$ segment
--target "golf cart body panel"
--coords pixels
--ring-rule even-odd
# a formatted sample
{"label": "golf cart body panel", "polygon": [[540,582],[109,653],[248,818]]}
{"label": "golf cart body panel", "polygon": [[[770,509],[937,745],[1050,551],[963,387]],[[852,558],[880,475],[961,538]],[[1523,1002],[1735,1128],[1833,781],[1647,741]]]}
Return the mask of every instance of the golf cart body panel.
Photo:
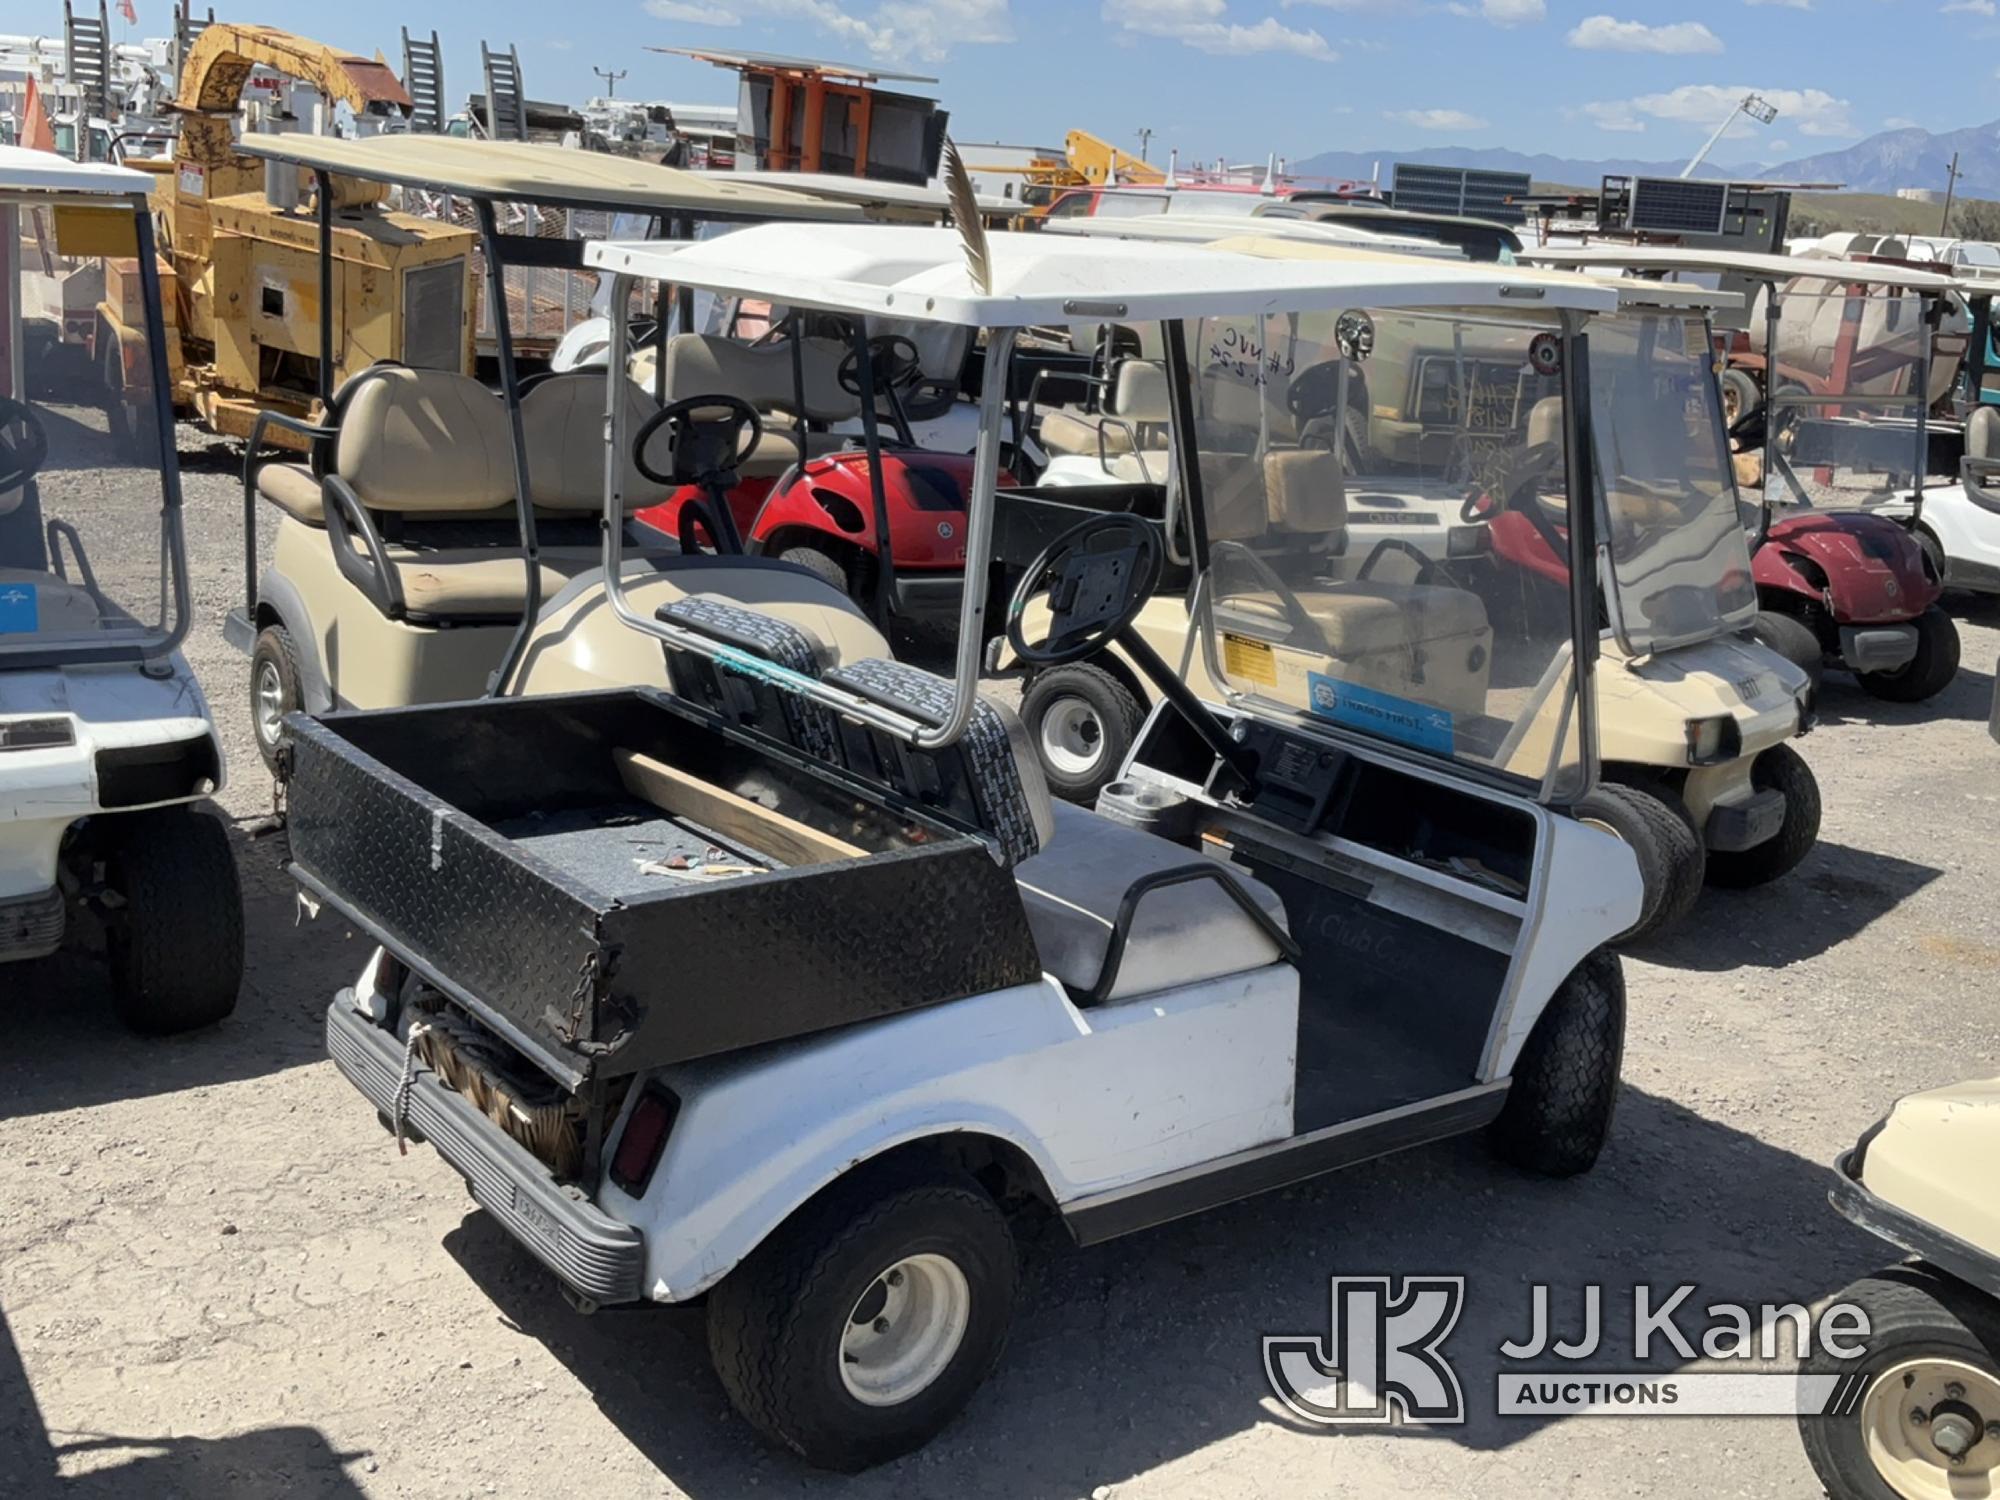
{"label": "golf cart body panel", "polygon": [[2000,1078],[1968,1081],[1903,1097],[1843,1160],[1843,1173],[1876,1200],[1964,1244],[1979,1247],[1996,1269],[2000,1269],[2000,1203],[1990,1189],[1991,1164],[2000,1157]]}
{"label": "golf cart body panel", "polygon": [[[1298,974],[1284,963],[1080,1011],[1053,979],[900,1016],[876,1026],[808,1038],[756,1056],[735,1055],[663,1070],[654,1077],[680,1101],[673,1132],[643,1197],[607,1183],[597,1200],[605,1211],[640,1228],[646,1243],[649,1296],[675,1302],[700,1293],[726,1274],[796,1207],[861,1163],[915,1142],[968,1135],[1006,1143],[1031,1162],[1050,1203],[1060,1211],[1083,1197],[1286,1138],[1293,1131],[1292,1080],[1298,1029]],[[1200,1060],[1203,1088],[1167,1098],[1140,1086],[1137,1080],[1188,1069]]]}

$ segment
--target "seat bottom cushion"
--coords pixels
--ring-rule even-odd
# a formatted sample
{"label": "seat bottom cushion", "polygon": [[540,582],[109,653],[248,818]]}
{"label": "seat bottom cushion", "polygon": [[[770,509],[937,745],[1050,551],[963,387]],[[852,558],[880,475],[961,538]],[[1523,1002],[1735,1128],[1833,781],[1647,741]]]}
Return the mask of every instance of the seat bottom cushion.
{"label": "seat bottom cushion", "polygon": [[1132,431],[1128,423],[1116,421],[1107,424],[1103,415],[1060,409],[1044,412],[1040,422],[1037,438],[1048,452],[1093,457],[1129,453],[1133,450]]}
{"label": "seat bottom cushion", "polygon": [[[402,590],[405,607],[410,614],[428,617],[518,619],[526,604],[527,574],[521,554],[509,548],[469,548],[416,550],[391,546],[388,552]],[[597,548],[555,547],[540,551],[540,601],[545,604],[581,573],[601,566],[602,556]],[[629,547],[624,554],[628,559],[642,559],[659,554]]]}
{"label": "seat bottom cushion", "polygon": [[[1293,594],[1301,608],[1315,621],[1333,657],[1354,657],[1372,652],[1402,650],[1445,639],[1474,637],[1489,627],[1484,604],[1477,595],[1451,587],[1366,581],[1299,589]],[[1286,613],[1277,595],[1264,593],[1232,593],[1219,603],[1220,611],[1283,628]]]}
{"label": "seat bottom cushion", "polygon": [[[1235,867],[1142,831],[1131,829],[1066,802],[1054,803],[1054,833],[1041,853],[1016,866],[1016,877],[1044,968],[1078,997],[1092,988],[1101,974],[1120,907],[1128,890],[1142,876],[1205,863],[1242,888],[1282,929],[1287,923],[1282,902],[1274,891]],[[1264,967],[1282,957],[1278,945],[1214,880],[1203,880],[1162,888],[1144,897],[1136,909],[1115,984],[1105,999],[1113,1001]]]}

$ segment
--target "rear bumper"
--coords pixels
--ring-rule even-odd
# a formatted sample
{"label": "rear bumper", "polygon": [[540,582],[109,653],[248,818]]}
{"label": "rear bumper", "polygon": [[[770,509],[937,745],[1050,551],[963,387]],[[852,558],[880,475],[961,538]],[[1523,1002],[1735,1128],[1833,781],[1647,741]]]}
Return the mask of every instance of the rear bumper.
{"label": "rear bumper", "polygon": [[1787,803],[1783,792],[1765,787],[1742,801],[1714,806],[1702,832],[1707,849],[1725,852],[1741,852],[1762,844],[1777,834],[1783,826]]}
{"label": "rear bumper", "polygon": [[1914,624],[1905,624],[1840,627],[1841,658],[1845,666],[1853,672],[1895,671],[1907,665],[1915,656],[1918,645],[1918,633]]}
{"label": "rear bumper", "polygon": [[42,892],[0,900],[0,963],[46,957],[61,949],[65,933],[67,907],[62,891],[57,887]]}
{"label": "rear bumper", "polygon": [[[547,1167],[418,1063],[405,1117],[409,1128],[426,1139],[465,1179],[472,1197],[520,1243],[583,1299],[606,1305],[641,1300],[644,1246],[638,1230],[601,1212],[576,1189],[557,1184]],[[382,1112],[393,1113],[404,1067],[403,1044],[354,1008],[350,991],[342,990],[329,1007],[326,1020],[327,1050],[342,1074]]]}

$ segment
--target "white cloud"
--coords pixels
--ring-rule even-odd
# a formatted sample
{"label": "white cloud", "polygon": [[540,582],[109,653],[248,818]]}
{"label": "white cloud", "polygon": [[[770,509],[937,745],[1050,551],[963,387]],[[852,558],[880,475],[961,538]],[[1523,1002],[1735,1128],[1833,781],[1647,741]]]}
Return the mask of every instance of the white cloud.
{"label": "white cloud", "polygon": [[[1808,137],[1852,137],[1861,133],[1850,117],[1851,102],[1817,89],[1795,90],[1735,85],[1685,85],[1668,92],[1641,95],[1631,99],[1583,104],[1580,112],[1604,130],[1642,130],[1647,119],[1711,130],[1749,93],[1755,92],[1778,109],[1787,129]],[[1729,136],[1748,135],[1760,128],[1739,116],[1731,125]]]}
{"label": "white cloud", "polygon": [[1447,108],[1428,108],[1385,112],[1385,118],[1428,131],[1475,131],[1487,129],[1489,122],[1482,118],[1459,110]]}
{"label": "white cloud", "polygon": [[1268,16],[1248,25],[1227,20],[1227,0],[1103,0],[1102,17],[1107,23],[1127,33],[1166,38],[1214,55],[1288,54],[1317,61],[1335,61],[1339,55],[1317,30],[1291,28]]}
{"label": "white cloud", "polygon": [[[648,14],[660,19],[691,24],[726,27],[740,25],[741,18],[735,11],[719,4],[690,3],[686,0],[647,0],[644,7]],[[566,49],[572,45],[568,42],[557,44]]]}
{"label": "white cloud", "polygon": [[1607,15],[1596,15],[1587,18],[1570,31],[1566,40],[1570,47],[1582,50],[1681,54],[1718,53],[1723,50],[1723,43],[1706,25],[1691,20],[1654,26],[1638,21],[1619,20]]}
{"label": "white cloud", "polygon": [[1745,0],[1746,5],[1757,6],[1774,6],[1802,10],[1809,10],[1813,8],[1813,0]]}
{"label": "white cloud", "polygon": [[1997,12],[1995,0],[1950,0],[1940,7],[1941,13],[1947,14],[1960,13],[1990,18],[1995,16]]}
{"label": "white cloud", "polygon": [[1453,0],[1445,7],[1452,14],[1468,18],[1483,19],[1497,26],[1508,27],[1543,21],[1546,17],[1546,0],[1478,0],[1477,5],[1463,0]]}
{"label": "white cloud", "polygon": [[885,0],[866,15],[851,13],[832,0],[729,0],[723,4],[704,0],[645,0],[644,9],[660,19],[714,26],[734,26],[747,19],[768,18],[801,21],[884,60],[942,61],[957,46],[1013,41],[1009,0],[934,0],[926,5],[907,0]]}

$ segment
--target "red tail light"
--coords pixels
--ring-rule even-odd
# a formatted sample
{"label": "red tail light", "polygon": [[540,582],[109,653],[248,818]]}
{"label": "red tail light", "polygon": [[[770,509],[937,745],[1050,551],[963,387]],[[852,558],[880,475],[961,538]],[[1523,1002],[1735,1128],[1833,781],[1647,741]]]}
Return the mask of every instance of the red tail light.
{"label": "red tail light", "polygon": [[631,1111],[613,1157],[608,1174],[614,1184],[632,1196],[641,1196],[657,1166],[678,1111],[678,1100],[663,1087],[655,1085],[645,1089]]}

